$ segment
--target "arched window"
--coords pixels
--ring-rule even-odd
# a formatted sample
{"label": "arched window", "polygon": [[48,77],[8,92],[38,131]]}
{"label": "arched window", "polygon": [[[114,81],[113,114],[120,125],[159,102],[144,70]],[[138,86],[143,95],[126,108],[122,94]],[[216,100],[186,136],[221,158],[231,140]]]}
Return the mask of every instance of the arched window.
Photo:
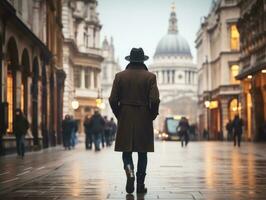
{"label": "arched window", "polygon": [[240,114],[241,108],[241,103],[237,101],[239,100],[235,99],[232,99],[229,104],[229,117],[232,121],[234,119],[235,115]]}
{"label": "arched window", "polygon": [[235,25],[231,25],[230,30],[230,42],[231,50],[235,51],[239,50],[239,33],[236,25],[234,24]]}

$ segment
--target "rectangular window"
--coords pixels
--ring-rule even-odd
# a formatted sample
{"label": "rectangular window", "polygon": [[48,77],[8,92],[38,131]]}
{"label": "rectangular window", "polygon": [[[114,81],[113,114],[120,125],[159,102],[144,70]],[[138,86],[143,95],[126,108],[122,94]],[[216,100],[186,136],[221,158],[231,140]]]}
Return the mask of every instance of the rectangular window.
{"label": "rectangular window", "polygon": [[90,88],[91,84],[91,76],[90,69],[89,68],[85,68],[85,88]]}
{"label": "rectangular window", "polygon": [[13,123],[13,79],[12,72],[10,71],[8,71],[7,80],[7,95],[8,111],[8,127],[7,132],[12,132],[13,130],[13,125],[12,127]]}
{"label": "rectangular window", "polygon": [[239,49],[239,38],[240,36],[236,25],[231,25],[230,30],[230,40],[231,50],[236,51],[240,50]]}
{"label": "rectangular window", "polygon": [[232,65],[230,69],[230,74],[231,84],[239,84],[239,80],[236,80],[235,78],[239,73],[239,65]]}
{"label": "rectangular window", "polygon": [[80,88],[81,86],[81,68],[79,67],[75,67],[74,70],[74,85],[76,88]]}

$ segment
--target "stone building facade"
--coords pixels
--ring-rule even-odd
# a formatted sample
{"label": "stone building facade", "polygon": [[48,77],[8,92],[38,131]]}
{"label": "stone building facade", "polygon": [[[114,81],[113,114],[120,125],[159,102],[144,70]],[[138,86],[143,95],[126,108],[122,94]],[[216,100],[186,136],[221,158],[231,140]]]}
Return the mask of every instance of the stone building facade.
{"label": "stone building facade", "polygon": [[240,18],[238,21],[238,27],[241,37],[240,43],[241,49],[240,65],[241,69],[240,73],[237,77],[241,82],[243,86],[242,89],[242,112],[245,125],[245,138],[252,141],[266,141],[265,123],[266,119],[266,0],[242,0],[239,2],[240,12]]}
{"label": "stone building facade", "polygon": [[199,131],[202,133],[204,129],[208,129],[210,134],[210,139],[222,139],[227,137],[227,132],[225,127],[229,119],[233,119],[236,114],[240,114],[241,106],[240,82],[234,78],[239,72],[239,67],[240,47],[239,40],[240,36],[238,31],[237,24],[240,14],[237,0],[217,0],[213,2],[210,12],[203,19],[199,30],[196,36],[196,40],[198,72],[198,95],[199,99],[198,104],[198,119]]}
{"label": "stone building facade", "polygon": [[1,121],[0,125],[1,135],[1,153],[6,152],[15,148],[15,138],[13,131],[14,112],[16,108],[20,108],[25,114],[30,123],[30,127],[27,136],[26,134],[27,147],[33,147],[40,148],[41,146],[46,147],[60,143],[61,139],[62,99],[65,75],[62,66],[62,51],[61,53],[63,35],[61,29],[61,0],[29,0],[25,1],[17,0],[0,0],[0,74],[1,78],[0,97]]}
{"label": "stone building facade", "polygon": [[113,40],[112,36],[109,42],[106,37],[102,44],[102,48],[104,60],[101,66],[102,67],[101,76],[101,93],[103,102],[102,103],[102,114],[110,119],[112,116],[115,120],[113,113],[109,104],[109,99],[108,101],[111,92],[113,81],[115,77],[115,74],[121,71],[121,67],[120,67],[118,59],[115,58],[115,50]]}
{"label": "stone building facade", "polygon": [[197,70],[196,66],[193,62],[193,59],[188,42],[181,34],[181,30],[178,30],[178,26],[175,8],[175,5],[172,5],[172,9],[170,14],[169,23],[167,34],[163,36],[157,45],[152,63],[149,67],[150,71],[156,74],[158,87],[160,94],[160,101],[161,99],[159,114],[154,124],[155,128],[162,130],[163,128],[165,118],[170,116],[170,117],[178,115],[181,116],[185,116],[189,118],[190,123],[196,123],[196,115],[195,111],[197,107]]}
{"label": "stone building facade", "polygon": [[[96,99],[100,97],[100,88],[101,84],[100,82],[101,62],[103,61],[102,52],[100,46],[100,33],[101,27],[97,11],[97,0],[64,0],[62,10],[62,19],[64,39],[63,52],[63,67],[66,73],[64,100],[64,115],[68,114],[73,116],[78,121],[80,134],[84,132],[83,123],[85,117],[92,114],[95,108],[97,108]],[[78,102],[79,106],[75,110],[71,103]]]}

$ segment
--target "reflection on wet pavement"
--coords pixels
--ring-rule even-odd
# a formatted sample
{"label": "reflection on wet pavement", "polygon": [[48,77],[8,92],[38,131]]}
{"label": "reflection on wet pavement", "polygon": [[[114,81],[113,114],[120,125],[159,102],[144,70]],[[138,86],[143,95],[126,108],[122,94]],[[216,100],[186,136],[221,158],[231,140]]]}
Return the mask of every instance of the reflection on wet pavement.
{"label": "reflection on wet pavement", "polygon": [[[187,148],[181,148],[179,143],[173,142],[156,142],[156,153],[149,153],[148,169],[146,183],[149,192],[145,195],[138,195],[135,193],[131,195],[127,195],[124,189],[125,179],[120,153],[114,152],[112,148],[104,149],[100,152],[86,151],[81,146],[77,149],[72,151],[65,151],[60,148],[50,150],[38,153],[28,154],[23,161],[13,156],[0,159],[0,199],[88,199],[92,200],[113,199],[146,200],[153,199],[215,199],[265,199],[266,193],[266,144],[243,143],[242,148],[234,148],[231,143],[213,142],[198,142],[190,143]],[[136,154],[134,159],[136,162]]]}

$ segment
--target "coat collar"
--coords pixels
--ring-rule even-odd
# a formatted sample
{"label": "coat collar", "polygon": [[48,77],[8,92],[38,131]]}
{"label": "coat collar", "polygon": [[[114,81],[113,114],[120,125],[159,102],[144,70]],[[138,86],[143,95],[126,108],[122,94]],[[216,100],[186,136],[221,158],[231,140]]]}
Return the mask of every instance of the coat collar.
{"label": "coat collar", "polygon": [[143,63],[132,63],[132,62],[128,64],[126,68],[127,69],[143,69],[148,71],[148,70],[147,66]]}

